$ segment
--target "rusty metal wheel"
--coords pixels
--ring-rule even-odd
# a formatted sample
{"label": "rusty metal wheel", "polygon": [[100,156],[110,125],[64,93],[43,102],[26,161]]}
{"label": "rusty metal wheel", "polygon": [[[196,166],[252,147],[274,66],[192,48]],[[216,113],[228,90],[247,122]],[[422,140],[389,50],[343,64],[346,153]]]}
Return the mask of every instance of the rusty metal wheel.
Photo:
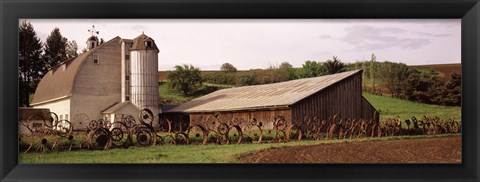
{"label": "rusty metal wheel", "polygon": [[221,135],[226,135],[229,129],[229,126],[227,124],[223,123],[221,123],[217,128],[217,132]]}
{"label": "rusty metal wheel", "polygon": [[163,145],[174,145],[176,144],[175,137],[170,134],[166,134],[168,135],[161,136],[157,135],[157,143]]}
{"label": "rusty metal wheel", "polygon": [[151,125],[153,124],[154,118],[153,112],[148,109],[144,109],[140,111],[139,115],[139,119],[142,124],[146,124]]}
{"label": "rusty metal wheel", "polygon": [[194,125],[187,128],[186,133],[188,137],[191,144],[201,144],[203,145],[207,143],[208,139],[208,134],[205,128],[201,125]]}
{"label": "rusty metal wheel", "polygon": [[178,144],[189,144],[190,142],[188,136],[184,133],[176,133],[175,136],[175,143]]}
{"label": "rusty metal wheel", "polygon": [[88,129],[92,131],[97,129],[98,127],[99,129],[99,124],[96,120],[92,120],[89,122]]}
{"label": "rusty metal wheel", "polygon": [[114,122],[111,127],[110,131],[112,140],[112,144],[117,147],[125,147],[123,148],[130,146],[130,139],[128,133],[128,129],[123,122]]}
{"label": "rusty metal wheel", "polygon": [[45,127],[46,126],[50,128],[52,128],[59,119],[57,114],[53,112],[49,112],[49,114],[48,112],[44,120]]}
{"label": "rusty metal wheel", "polygon": [[262,142],[263,134],[261,127],[257,125],[255,125],[250,128],[249,127],[249,131],[248,135],[252,142],[255,143],[260,143]]}
{"label": "rusty metal wheel", "polygon": [[237,125],[233,125],[228,131],[226,135],[227,140],[227,144],[232,144],[237,143],[235,144],[240,144],[243,138],[243,134],[241,128]]}
{"label": "rusty metal wheel", "polygon": [[125,117],[124,117],[122,122],[124,123],[126,127],[130,129],[131,128],[135,127],[136,123],[135,118],[133,116],[129,115]]}
{"label": "rusty metal wheel", "polygon": [[301,141],[303,133],[304,133],[301,127],[297,125],[293,125],[289,127],[286,133],[286,134],[285,138],[287,142],[288,141],[292,140]]}
{"label": "rusty metal wheel", "polygon": [[221,136],[218,132],[211,130],[209,130],[207,135],[207,143],[210,143],[221,144],[222,138],[222,134]]}
{"label": "rusty metal wheel", "polygon": [[132,130],[134,135],[135,141],[137,143],[142,146],[146,146],[155,145],[156,143],[156,134],[154,130],[153,131],[151,127],[147,127],[150,126],[145,124],[142,124],[138,125]]}
{"label": "rusty metal wheel", "polygon": [[55,133],[59,136],[63,137],[67,137],[68,136],[72,133],[73,129],[73,128],[72,124],[69,121],[64,119],[57,122],[54,128]]}
{"label": "rusty metal wheel", "polygon": [[285,142],[286,140],[286,131],[284,130],[274,130],[275,134],[275,138],[274,140],[278,142]]}
{"label": "rusty metal wheel", "polygon": [[88,140],[89,146],[93,149],[106,149],[110,148],[112,143],[112,139],[110,133],[110,131],[104,128],[97,128],[89,133]]}

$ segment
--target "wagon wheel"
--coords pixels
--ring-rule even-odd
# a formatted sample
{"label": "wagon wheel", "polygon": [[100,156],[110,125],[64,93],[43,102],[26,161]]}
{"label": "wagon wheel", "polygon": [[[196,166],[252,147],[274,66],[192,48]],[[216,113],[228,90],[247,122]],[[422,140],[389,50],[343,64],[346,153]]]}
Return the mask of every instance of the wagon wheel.
{"label": "wagon wheel", "polygon": [[257,125],[253,125],[249,130],[249,131],[248,135],[250,139],[251,139],[253,143],[261,143],[262,141],[263,136],[262,135],[262,131],[261,127]]}
{"label": "wagon wheel", "polygon": [[276,126],[277,130],[285,130],[287,128],[287,124],[285,120],[281,119],[279,120],[275,123],[275,128]]}
{"label": "wagon wheel", "polygon": [[[73,135],[69,135],[67,136],[58,138],[54,143],[51,149],[52,150],[72,150],[74,143],[74,137]],[[64,142],[66,141],[62,141],[66,139],[68,141]]]}
{"label": "wagon wheel", "polygon": [[89,119],[89,118],[86,114],[82,113],[78,113],[80,114],[75,114],[75,116],[73,118],[72,122],[79,125],[83,125],[88,123]]}
{"label": "wagon wheel", "polygon": [[139,119],[142,124],[145,124],[152,125],[154,120],[154,116],[152,112],[148,109],[144,109],[140,111],[139,115]]}
{"label": "wagon wheel", "polygon": [[274,140],[278,142],[281,142],[286,141],[286,132],[283,130],[275,130],[275,138]]}
{"label": "wagon wheel", "polygon": [[99,124],[96,120],[92,120],[89,122],[88,129],[92,131],[97,129]]}
{"label": "wagon wheel", "polygon": [[220,136],[218,132],[211,130],[209,132],[208,130],[207,138],[207,140],[208,138],[207,143],[210,143],[221,144],[222,138],[221,134]]}
{"label": "wagon wheel", "polygon": [[285,139],[287,140],[285,141],[290,141],[290,139],[294,140],[299,141],[303,138],[302,137],[303,132],[301,127],[297,125],[291,125],[293,126],[289,127],[286,133]]}
{"label": "wagon wheel", "polygon": [[133,128],[136,124],[135,118],[133,116],[129,115],[125,117],[124,116],[123,122],[127,128]]}
{"label": "wagon wheel", "polygon": [[243,138],[243,134],[241,128],[237,125],[233,125],[228,131],[226,135],[225,135],[227,139],[227,144],[233,143],[240,144]]}
{"label": "wagon wheel", "polygon": [[110,130],[112,140],[112,144],[117,147],[122,147],[127,148],[130,146],[128,132],[127,134],[128,129],[125,125],[124,123],[119,122],[115,122],[112,124],[112,128]]}
{"label": "wagon wheel", "polygon": [[190,143],[197,144],[201,144],[203,145],[207,143],[208,139],[208,134],[205,128],[201,125],[194,125],[187,128],[186,133],[189,139]]}
{"label": "wagon wheel", "polygon": [[89,142],[90,146],[94,149],[106,149],[110,148],[112,143],[112,139],[108,130],[104,128],[97,128],[89,133]]}
{"label": "wagon wheel", "polygon": [[73,127],[71,123],[67,120],[63,119],[65,120],[61,120],[57,123],[56,124],[54,128],[55,128],[55,132],[58,136],[65,137],[69,136],[72,132],[73,131]]}
{"label": "wagon wheel", "polygon": [[175,136],[175,143],[178,144],[188,144],[190,143],[189,140],[188,136],[186,134],[182,133],[176,133]]}
{"label": "wagon wheel", "polygon": [[221,123],[217,128],[218,133],[221,135],[226,135],[229,129],[228,125],[224,123]]}
{"label": "wagon wheel", "polygon": [[48,112],[50,113],[47,113],[45,120],[44,118],[44,123],[46,127],[52,128],[59,119],[57,114],[53,112]]}
{"label": "wagon wheel", "polygon": [[50,147],[48,146],[50,142],[47,138],[42,138],[40,142],[41,143],[37,145],[36,148],[36,152],[41,152],[50,151]]}
{"label": "wagon wheel", "polygon": [[176,144],[175,137],[170,134],[166,134],[168,135],[162,136],[157,135],[157,141],[158,141],[160,142],[156,142],[163,145],[174,145]]}
{"label": "wagon wheel", "polygon": [[137,126],[133,129],[133,131],[135,136],[135,140],[139,145],[144,146],[155,145],[156,143],[156,138],[157,138],[154,130],[151,129],[151,128],[144,124],[142,124]]}

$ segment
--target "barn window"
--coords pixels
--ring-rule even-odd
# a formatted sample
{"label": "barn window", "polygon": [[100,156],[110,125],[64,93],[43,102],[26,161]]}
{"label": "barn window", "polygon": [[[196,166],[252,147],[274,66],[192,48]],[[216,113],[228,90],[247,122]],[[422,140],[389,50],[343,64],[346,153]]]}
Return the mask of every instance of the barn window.
{"label": "barn window", "polygon": [[130,59],[130,55],[125,55],[125,60],[129,60]]}
{"label": "barn window", "polygon": [[126,75],[125,78],[125,80],[128,80],[126,81],[130,80],[130,76],[128,75]]}
{"label": "barn window", "polygon": [[99,64],[99,55],[98,54],[94,54],[93,57],[93,63],[95,64]]}
{"label": "barn window", "polygon": [[61,121],[62,119],[63,121],[63,115],[59,115]]}
{"label": "barn window", "polygon": [[126,95],[125,98],[126,101],[129,101],[130,100],[130,96],[128,95]]}
{"label": "barn window", "polygon": [[68,114],[65,114],[65,120],[68,120]]}
{"label": "barn window", "polygon": [[152,47],[152,41],[147,41],[145,42],[146,46],[147,47]]}

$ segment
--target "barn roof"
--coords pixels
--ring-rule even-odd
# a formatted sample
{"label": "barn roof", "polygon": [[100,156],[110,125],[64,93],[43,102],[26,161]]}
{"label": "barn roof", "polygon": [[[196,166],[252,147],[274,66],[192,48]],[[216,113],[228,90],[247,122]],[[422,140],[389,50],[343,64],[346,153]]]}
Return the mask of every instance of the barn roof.
{"label": "barn roof", "polygon": [[[48,73],[44,75],[36,89],[31,105],[35,105],[68,97],[71,93],[77,72],[79,68],[89,55],[91,55],[94,51],[104,46],[113,42],[117,43],[120,38],[118,36],[102,44],[87,52],[80,54],[78,57],[70,59],[64,61],[60,64],[50,69]],[[61,70],[63,65],[66,65],[65,70]]]}
{"label": "barn roof", "polygon": [[[150,49],[159,51],[153,39],[142,33],[142,34],[132,40],[133,41],[132,48],[131,46],[130,50],[143,50]],[[152,47],[148,48],[145,43],[147,41],[151,41],[152,45]]]}
{"label": "barn roof", "polygon": [[338,82],[358,73],[362,73],[360,69],[359,70],[351,71],[334,74],[311,78],[301,79],[277,83],[251,86],[246,86],[219,90],[204,96],[198,98],[169,110],[168,112],[185,112],[189,113],[200,112],[230,111],[266,108],[270,108],[287,107],[296,103],[303,99],[320,91]]}
{"label": "barn roof", "polygon": [[117,102],[105,109],[106,110],[101,111],[101,113],[106,114],[111,114],[116,112],[124,107],[128,105],[132,105],[134,107],[138,110],[141,110],[139,109],[129,101],[124,101],[126,102]]}

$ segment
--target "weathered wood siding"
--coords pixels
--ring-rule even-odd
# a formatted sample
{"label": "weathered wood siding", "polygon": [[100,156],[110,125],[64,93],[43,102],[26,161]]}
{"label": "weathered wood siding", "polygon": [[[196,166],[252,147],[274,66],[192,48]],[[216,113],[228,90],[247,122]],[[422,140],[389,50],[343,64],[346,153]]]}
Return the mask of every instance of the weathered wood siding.
{"label": "weathered wood siding", "polygon": [[[274,117],[278,115],[279,116],[284,116],[287,122],[291,121],[291,110],[287,108],[277,108],[279,109],[267,110],[240,111],[223,112],[219,112],[219,121],[222,122],[227,123],[232,120],[237,119],[238,125],[242,125],[241,122],[248,122],[255,118],[260,125],[261,122],[262,128],[267,129],[273,129],[273,125]],[[190,113],[190,125],[195,124],[206,124],[204,123],[206,120],[210,121],[214,121],[214,113]]]}
{"label": "weathered wood siding", "polygon": [[331,117],[336,114],[341,118],[347,118],[358,119],[362,118],[367,119],[372,117],[375,109],[370,104],[368,109],[361,109],[367,105],[363,102],[362,91],[362,81],[361,72],[356,74],[339,82],[334,84],[327,88],[300,101],[292,106],[292,119],[294,123],[303,121],[305,116],[312,117],[317,116],[317,118],[322,120]]}
{"label": "weathered wood siding", "polygon": [[374,119],[374,121],[377,125],[379,122],[379,116],[380,118],[379,112],[376,112],[376,110],[362,95],[362,118],[367,119],[367,120]]}

